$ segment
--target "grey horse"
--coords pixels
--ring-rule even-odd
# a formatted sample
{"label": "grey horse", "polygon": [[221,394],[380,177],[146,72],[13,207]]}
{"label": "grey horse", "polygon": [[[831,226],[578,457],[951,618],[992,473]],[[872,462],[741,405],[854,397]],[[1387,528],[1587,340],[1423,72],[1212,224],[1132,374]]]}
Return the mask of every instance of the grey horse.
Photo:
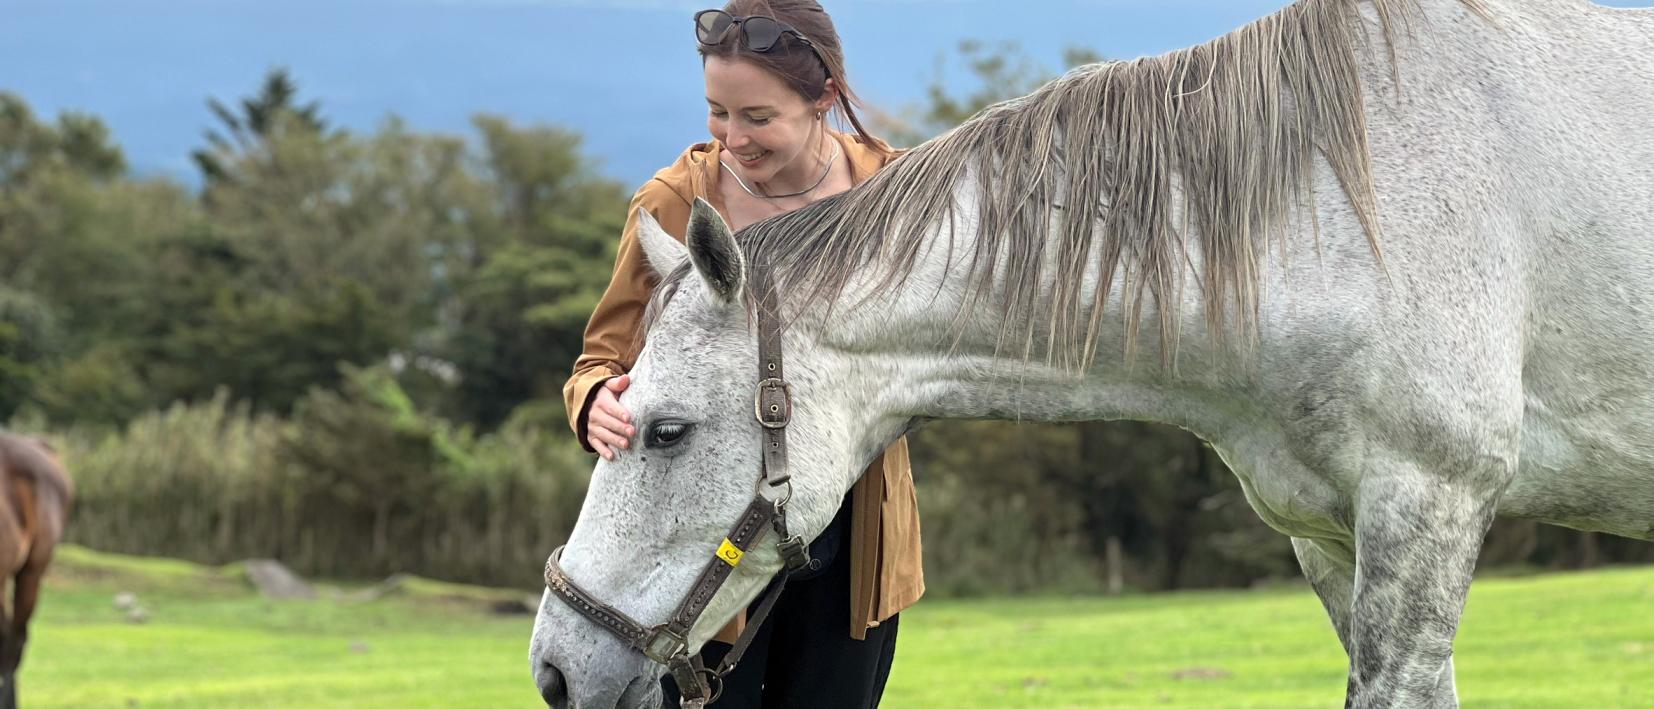
{"label": "grey horse", "polygon": [[[807,538],[821,531],[858,472],[886,444],[925,419],[1150,420],[1180,425],[1212,443],[1239,478],[1254,510],[1292,543],[1350,658],[1347,706],[1457,707],[1451,649],[1481,541],[1496,514],[1654,540],[1654,123],[1654,10],[1601,8],[1584,0],[1305,0],[1211,43],[1157,57],[1083,67],[915,149],[858,189],[732,234],[708,207],[697,208],[685,246],[642,215],[641,244],[662,275],[644,350],[622,401],[636,415],[640,440],[613,462],[600,461],[561,564],[569,579],[643,624],[664,621],[751,497],[761,454],[751,395],[757,354],[752,276],[761,272],[778,284],[793,400],[790,524]],[[661,668],[548,593],[537,618],[530,659],[543,694],[558,707],[637,707],[656,702]],[[771,541],[752,548],[688,635],[694,649],[756,595],[783,562]]]}

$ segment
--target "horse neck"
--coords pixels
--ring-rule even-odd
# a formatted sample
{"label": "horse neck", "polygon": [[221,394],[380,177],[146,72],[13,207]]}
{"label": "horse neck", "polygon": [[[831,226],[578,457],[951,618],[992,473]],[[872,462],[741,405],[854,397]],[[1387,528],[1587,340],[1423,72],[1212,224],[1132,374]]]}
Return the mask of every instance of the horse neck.
{"label": "horse neck", "polygon": [[[890,419],[906,417],[1014,418],[1052,420],[1122,417],[1152,419],[1210,430],[1221,421],[1201,421],[1203,409],[1245,413],[1243,402],[1265,392],[1247,352],[1253,344],[1285,365],[1305,334],[1297,322],[1259,322],[1258,343],[1224,343],[1210,332],[1200,293],[1201,249],[1189,248],[1170,339],[1158,342],[1153,303],[1128,322],[1120,308],[1132,294],[1119,292],[1116,277],[1097,335],[1096,358],[1048,357],[1038,329],[1030,342],[1018,326],[1002,329],[998,281],[979,299],[968,298],[961,283],[977,244],[975,180],[970,175],[954,184],[958,218],[935,228],[926,251],[899,290],[879,297],[876,305],[835,319],[827,344],[851,356],[868,359],[867,376],[855,391],[882,391],[872,414]],[[1375,19],[1353,17],[1369,40],[1358,44],[1356,69],[1365,98],[1367,133],[1384,164],[1374,166],[1390,200],[1381,214],[1360,180],[1342,180],[1319,152],[1307,168],[1310,193],[1302,199],[1317,219],[1290,222],[1279,240],[1262,243],[1264,250],[1280,248],[1258,263],[1257,293],[1265,311],[1299,309],[1323,327],[1349,314],[1318,312],[1343,302],[1373,302],[1388,285],[1384,269],[1401,273],[1431,251],[1403,227],[1381,233],[1352,217],[1350,187],[1391,226],[1407,227],[1408,214],[1429,206],[1419,184],[1442,190],[1441,178],[1408,170],[1443,169],[1394,158],[1410,145],[1435,145],[1441,138],[1430,134],[1450,119],[1475,123],[1475,84],[1458,77],[1469,53],[1479,57],[1501,30],[1473,17],[1462,0],[1419,0],[1422,23],[1397,36],[1398,73]],[[1471,147],[1491,155],[1506,147],[1484,136]],[[1494,13],[1503,17],[1512,6],[1529,7],[1525,0],[1498,0]],[[1127,323],[1141,330],[1141,348],[1131,354]],[[1380,265],[1365,239],[1380,239],[1387,263]],[[1080,298],[1085,301],[1101,281],[1093,271]],[[1460,152],[1471,148],[1462,136],[1454,142]],[[1283,110],[1298,110],[1293,102],[1283,101]],[[1186,244],[1204,237],[1189,234]],[[856,300],[853,287],[844,300]]]}
{"label": "horse neck", "polygon": [[[970,219],[955,219],[950,226],[939,226],[903,284],[858,307],[859,296],[883,276],[878,263],[866,268],[864,282],[853,284],[834,307],[833,325],[820,331],[822,350],[844,363],[845,380],[836,389],[859,399],[856,407],[872,432],[867,444],[875,448],[901,432],[913,419],[944,418],[1065,421],[1125,418],[1170,422],[1196,430],[1215,430],[1223,425],[1215,416],[1214,402],[1229,400],[1247,386],[1246,361],[1226,355],[1227,345],[1208,337],[1193,293],[1181,311],[1179,353],[1175,368],[1163,366],[1156,338],[1144,337],[1144,344],[1128,358],[1120,292],[1111,293],[1103,319],[1095,360],[1083,370],[1060,363],[1042,351],[1043,338],[1030,343],[1020,338],[1019,322],[1006,329],[1000,303],[991,297],[971,298],[960,275],[968,270],[978,235]],[[960,214],[973,214],[976,185],[969,177],[956,186]],[[1082,296],[1089,298],[1100,280],[1095,272],[1088,274]],[[1144,313],[1146,322],[1156,317],[1151,308]]]}

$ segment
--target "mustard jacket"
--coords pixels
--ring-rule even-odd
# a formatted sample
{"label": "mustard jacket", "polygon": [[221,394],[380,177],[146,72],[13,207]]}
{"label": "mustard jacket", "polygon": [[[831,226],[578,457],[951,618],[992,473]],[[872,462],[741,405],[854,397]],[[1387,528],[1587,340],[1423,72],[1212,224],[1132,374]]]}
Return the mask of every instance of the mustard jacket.
{"label": "mustard jacket", "polygon": [[[703,197],[728,221],[728,215],[718,191],[720,144],[715,141],[692,146],[671,165],[661,170],[635,193],[629,209],[611,282],[586,327],[583,352],[564,388],[566,411],[582,446],[590,449],[583,426],[585,411],[602,382],[631,370],[643,343],[639,331],[646,305],[657,278],[648,264],[637,235],[636,208],[645,207],[669,234],[683,241],[693,199]],[[918,510],[905,437],[890,446],[875,460],[852,490],[851,533],[851,618],[849,634],[863,640],[866,631],[917,601],[924,591]],[[860,185],[893,157],[871,148],[856,136],[834,133],[851,165],[853,183]],[[745,624],[740,615],[716,637],[732,643]]]}

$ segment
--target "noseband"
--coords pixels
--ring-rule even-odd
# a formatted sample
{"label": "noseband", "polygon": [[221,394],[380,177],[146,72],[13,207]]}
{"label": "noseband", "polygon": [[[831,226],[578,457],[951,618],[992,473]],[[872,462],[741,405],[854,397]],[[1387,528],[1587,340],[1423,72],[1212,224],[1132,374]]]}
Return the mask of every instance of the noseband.
{"label": "noseband", "polygon": [[[733,670],[787,584],[791,572],[811,564],[806,542],[799,536],[789,535],[786,511],[793,491],[787,467],[786,429],[792,415],[792,391],[784,377],[781,332],[776,310],[779,306],[764,267],[750,270],[752,284],[758,297],[756,312],[758,330],[759,378],[754,398],[755,416],[762,430],[762,464],[753,500],[719,546],[667,623],[647,627],[578,587],[558,565],[563,546],[552,552],[545,569],[546,587],[576,611],[670,671],[681,693],[681,707],[698,709],[714,702],[722,692],[722,680]],[[774,529],[785,568],[771,583],[738,640],[714,670],[705,667],[698,656],[688,652],[688,634],[720,588],[767,527]],[[780,488],[779,498],[772,500],[763,494],[766,488]]]}

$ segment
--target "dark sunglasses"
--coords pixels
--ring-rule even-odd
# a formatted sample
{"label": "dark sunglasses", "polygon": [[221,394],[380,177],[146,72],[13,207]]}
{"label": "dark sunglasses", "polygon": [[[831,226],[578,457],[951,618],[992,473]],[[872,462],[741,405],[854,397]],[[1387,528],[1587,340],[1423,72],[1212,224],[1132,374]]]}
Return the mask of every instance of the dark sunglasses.
{"label": "dark sunglasses", "polygon": [[732,29],[739,26],[741,30],[741,37],[745,48],[755,52],[766,53],[772,50],[784,35],[791,35],[820,55],[813,43],[801,33],[771,17],[761,16],[738,17],[718,9],[709,9],[698,12],[694,15],[697,38],[702,45],[719,45]]}

